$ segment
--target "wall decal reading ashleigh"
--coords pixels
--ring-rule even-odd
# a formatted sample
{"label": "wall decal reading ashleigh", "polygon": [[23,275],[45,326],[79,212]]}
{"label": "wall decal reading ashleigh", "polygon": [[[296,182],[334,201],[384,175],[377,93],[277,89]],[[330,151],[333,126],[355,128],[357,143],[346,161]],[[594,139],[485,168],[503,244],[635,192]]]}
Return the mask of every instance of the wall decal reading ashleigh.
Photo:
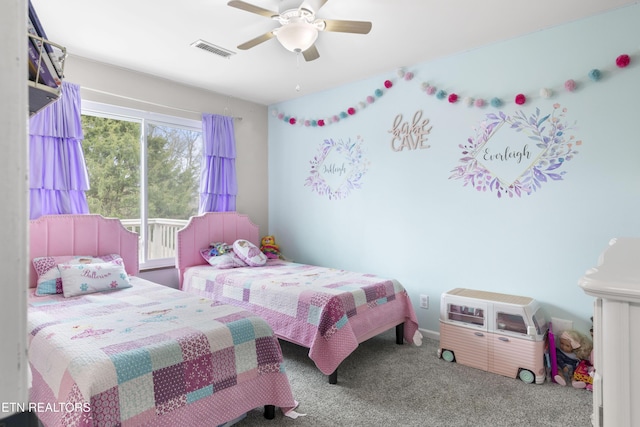
{"label": "wall decal reading ashleigh", "polygon": [[387,131],[393,135],[391,141],[391,147],[394,152],[403,151],[405,148],[409,150],[424,149],[430,148],[430,145],[426,145],[427,138],[432,128],[429,124],[429,119],[422,119],[423,110],[418,110],[414,115],[411,123],[407,122],[402,122],[403,118],[402,114],[398,114],[394,120],[392,129]]}
{"label": "wall decal reading ashleigh", "polygon": [[369,167],[369,161],[365,159],[362,147],[362,140],[359,135],[354,143],[351,139],[346,141],[329,139],[320,144],[317,155],[310,161],[311,167],[310,175],[305,181],[305,186],[310,186],[312,191],[316,191],[320,195],[326,195],[332,200],[346,198],[352,190],[362,188],[362,179]]}
{"label": "wall decal reading ashleigh", "polygon": [[536,108],[535,113],[528,117],[520,110],[511,117],[502,112],[486,115],[486,119],[476,130],[476,137],[468,139],[467,144],[460,144],[463,156],[460,160],[461,164],[452,170],[449,179],[460,179],[464,181],[464,186],[470,186],[481,192],[492,191],[500,198],[505,194],[510,197],[533,193],[546,182],[562,180],[567,171],[558,171],[579,152],[574,149],[583,142],[568,134],[574,127],[566,124],[565,118],[566,108],[561,109],[559,104],[554,104],[552,113],[541,115],[540,109]]}

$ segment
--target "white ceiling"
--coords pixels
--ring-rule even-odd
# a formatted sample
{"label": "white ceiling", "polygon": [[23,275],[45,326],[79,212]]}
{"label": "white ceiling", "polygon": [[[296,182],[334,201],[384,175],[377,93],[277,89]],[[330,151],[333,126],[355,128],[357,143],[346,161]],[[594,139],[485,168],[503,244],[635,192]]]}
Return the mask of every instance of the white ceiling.
{"label": "white ceiling", "polygon": [[[246,51],[239,50],[236,46],[277,27],[278,23],[265,17],[227,6],[227,0],[31,0],[49,39],[65,46],[70,54],[150,74],[227,95],[267,105],[291,99],[415,64],[548,28],[637,2],[632,0],[329,0],[316,14],[318,18],[371,21],[373,25],[369,35],[321,32],[316,43],[321,58],[309,63],[283,48],[275,38]],[[199,38],[237,53],[228,59],[189,46]],[[262,8],[278,11],[280,0],[245,0]]]}

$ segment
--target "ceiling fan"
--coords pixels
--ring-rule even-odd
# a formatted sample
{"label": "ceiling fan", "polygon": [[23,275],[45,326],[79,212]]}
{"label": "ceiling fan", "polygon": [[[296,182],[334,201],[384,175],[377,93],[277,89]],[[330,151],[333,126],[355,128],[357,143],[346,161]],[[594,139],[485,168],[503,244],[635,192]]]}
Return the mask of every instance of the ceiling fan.
{"label": "ceiling fan", "polygon": [[319,53],[314,44],[320,31],[366,34],[371,30],[372,23],[364,21],[336,20],[316,18],[315,13],[329,0],[283,0],[280,4],[278,13],[240,0],[233,0],[226,3],[230,6],[278,21],[281,26],[237,46],[238,49],[247,50],[274,37],[287,49],[293,52],[301,53],[306,61],[311,61],[319,58]]}

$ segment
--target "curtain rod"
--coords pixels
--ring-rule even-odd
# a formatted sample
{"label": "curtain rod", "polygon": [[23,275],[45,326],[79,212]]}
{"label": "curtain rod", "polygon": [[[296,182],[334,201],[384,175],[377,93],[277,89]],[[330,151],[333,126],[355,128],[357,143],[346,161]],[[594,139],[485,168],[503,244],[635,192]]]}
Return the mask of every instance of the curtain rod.
{"label": "curtain rod", "polygon": [[[189,113],[201,115],[202,112],[191,110],[175,107],[170,106],[158,103],[148,101],[126,96],[113,93],[96,89],[80,86],[81,90],[84,89],[93,92],[116,97],[136,102],[139,102],[160,107]],[[241,121],[243,117],[234,116],[233,119]],[[225,112],[229,108],[225,107]]]}

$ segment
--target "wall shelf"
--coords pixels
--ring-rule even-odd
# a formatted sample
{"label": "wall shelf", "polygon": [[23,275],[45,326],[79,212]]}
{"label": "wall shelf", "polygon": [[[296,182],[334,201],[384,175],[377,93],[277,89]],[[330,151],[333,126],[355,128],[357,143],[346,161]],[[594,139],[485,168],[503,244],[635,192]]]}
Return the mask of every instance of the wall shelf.
{"label": "wall shelf", "polygon": [[28,82],[29,94],[29,116],[33,115],[59,98],[60,95],[66,57],[66,48],[37,35],[38,34],[28,33],[29,61],[29,78]]}

